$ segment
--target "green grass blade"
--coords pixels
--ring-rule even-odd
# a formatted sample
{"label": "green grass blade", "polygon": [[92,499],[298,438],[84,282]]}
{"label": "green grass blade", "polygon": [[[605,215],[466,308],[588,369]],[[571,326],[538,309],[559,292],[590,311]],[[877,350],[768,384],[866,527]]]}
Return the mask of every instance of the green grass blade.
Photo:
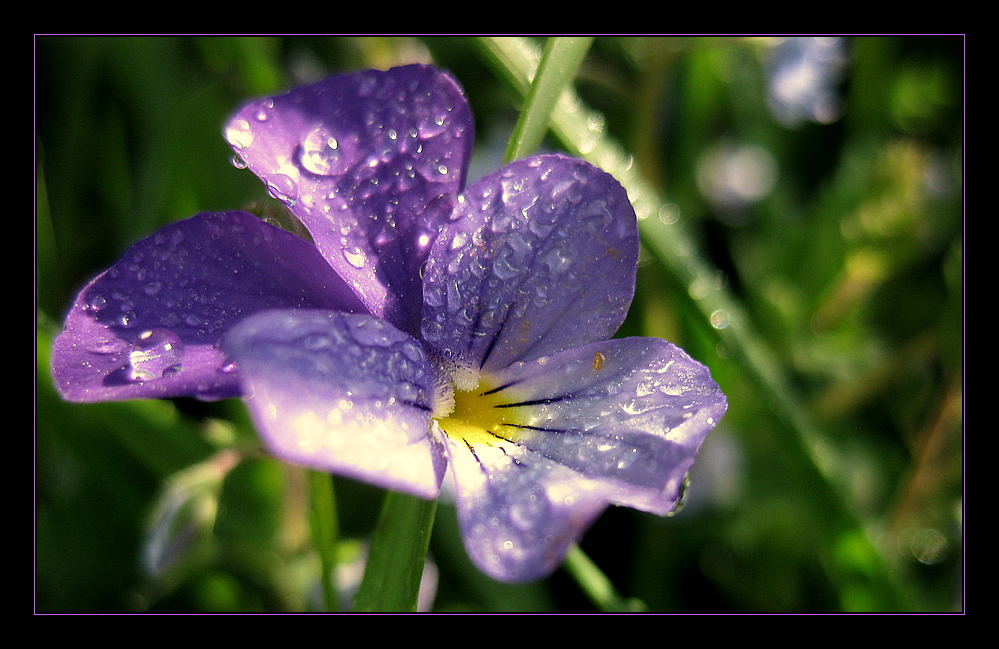
{"label": "green grass blade", "polygon": [[522,110],[508,144],[504,158],[507,163],[531,154],[539,147],[549,127],[551,112],[565,88],[571,84],[592,42],[593,37],[553,37],[548,40]]}
{"label": "green grass blade", "polygon": [[325,609],[331,612],[339,610],[334,571],[336,566],[337,546],[339,527],[335,498],[333,479],[330,474],[318,471],[309,471],[311,496],[310,521],[313,537],[313,544],[320,558],[321,570],[321,579]]}
{"label": "green grass blade", "polygon": [[416,612],[419,591],[437,504],[436,501],[428,501],[396,492],[387,492],[378,525],[373,538],[363,580],[354,602],[353,610],[357,612]]}

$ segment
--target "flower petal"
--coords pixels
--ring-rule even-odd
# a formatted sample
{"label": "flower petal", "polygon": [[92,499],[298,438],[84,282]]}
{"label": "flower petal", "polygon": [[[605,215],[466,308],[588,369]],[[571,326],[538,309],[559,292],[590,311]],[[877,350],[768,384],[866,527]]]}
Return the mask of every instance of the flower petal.
{"label": "flower petal", "polygon": [[270,449],[282,459],[352,477],[376,485],[426,498],[436,498],[446,465],[442,448],[429,431],[436,386],[434,373],[419,342],[384,321],[368,316],[329,311],[281,311],[264,312],[247,319],[226,336],[222,349],[236,361],[257,427]]}
{"label": "flower petal", "polygon": [[452,209],[454,197],[463,187],[474,138],[472,114],[459,86],[451,77],[429,66],[414,65],[383,71],[369,71],[332,77],[312,85],[297,88],[284,95],[255,101],[240,110],[226,128],[226,138],[251,169],[266,183],[272,195],[284,201],[309,229],[319,249],[336,271],[352,285],[373,314],[387,319],[416,334],[422,297],[418,272],[439,225]]}
{"label": "flower petal", "polygon": [[683,481],[707,432],[716,425],[728,405],[707,369],[670,343],[657,339],[631,338],[592,344],[532,361],[519,363],[487,377],[492,387],[485,391],[500,423],[484,437],[448,438],[449,455],[454,473],[458,511],[467,549],[481,570],[503,581],[520,581],[542,577],[560,563],[566,551],[607,504],[625,505],[659,514],[674,512],[680,501]]}
{"label": "flower petal", "polygon": [[493,445],[466,446],[459,440],[447,438],[449,457],[456,485],[455,494],[459,524],[466,550],[477,567],[492,578],[506,582],[526,582],[546,576],[561,563],[568,549],[607,505],[607,500],[597,488],[598,484],[569,469],[514,444],[500,441]]}
{"label": "flower petal", "polygon": [[363,311],[363,305],[310,244],[243,211],[212,214],[206,213],[167,226],[131,246],[119,262],[90,282],[78,295],[53,349],[53,372],[57,387],[65,399],[79,402],[184,396],[212,399],[239,395],[238,377],[216,346],[222,335],[243,317],[260,310],[278,307],[311,307]]}
{"label": "flower petal", "polygon": [[728,408],[725,397],[707,369],[673,344],[654,338],[629,338],[590,344],[527,363],[517,363],[491,377],[499,385],[492,398],[503,395],[511,439],[523,447],[606,484],[609,502],[629,506],[662,515],[671,512],[679,503],[683,480],[693,463],[701,443]]}
{"label": "flower petal", "polygon": [[516,361],[535,359],[577,345],[609,338],[622,323],[633,298],[638,254],[637,220],[625,191],[613,177],[585,162],[557,155],[542,155],[515,162],[473,184],[462,197],[451,221],[444,226],[425,266],[423,337],[436,352],[459,363],[493,372]]}

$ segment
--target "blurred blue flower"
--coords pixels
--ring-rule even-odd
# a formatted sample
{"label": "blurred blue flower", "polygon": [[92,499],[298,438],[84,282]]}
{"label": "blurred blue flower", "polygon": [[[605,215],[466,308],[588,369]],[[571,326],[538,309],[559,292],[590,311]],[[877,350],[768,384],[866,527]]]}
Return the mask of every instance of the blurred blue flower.
{"label": "blurred blue flower", "polygon": [[838,88],[845,74],[848,57],[844,40],[840,37],[785,37],[777,40],[770,50],[767,74],[767,100],[772,113],[779,122],[789,127],[794,127],[805,121],[827,124],[838,120],[841,110],[841,102]]}
{"label": "blurred blue flower", "polygon": [[82,289],[54,346],[53,373],[64,398],[77,401],[184,396],[207,398],[243,396],[269,449],[284,459],[432,499],[450,467],[464,544],[476,565],[498,580],[521,581],[543,577],[560,563],[569,547],[609,503],[666,515],[677,507],[684,479],[703,440],[725,411],[727,401],[704,367],[672,344],[651,337],[608,340],[621,325],[633,298],[638,252],[637,221],[625,191],[612,177],[587,163],[555,154],[519,160],[464,188],[474,134],[470,109],[456,81],[432,67],[418,65],[339,76],[245,105],[224,130],[233,150],[310,231],[308,242],[241,212],[205,214],[168,226],[130,248],[121,260]]}

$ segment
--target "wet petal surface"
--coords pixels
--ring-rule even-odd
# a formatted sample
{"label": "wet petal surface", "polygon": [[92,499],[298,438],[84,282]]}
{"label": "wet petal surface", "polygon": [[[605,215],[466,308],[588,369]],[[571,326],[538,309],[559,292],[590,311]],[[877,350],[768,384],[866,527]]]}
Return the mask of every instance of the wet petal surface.
{"label": "wet petal surface", "polygon": [[429,66],[413,65],[385,71],[370,71],[333,77],[282,95],[253,102],[240,110],[226,127],[226,137],[236,152],[267,185],[271,194],[282,201],[304,222],[327,261],[355,288],[373,314],[384,317],[412,333],[418,333],[421,292],[418,272],[440,223],[450,213],[455,195],[462,189],[474,139],[472,114],[457,82]]}
{"label": "wet petal surface", "polygon": [[424,270],[424,297],[423,338],[432,349],[462,364],[494,372],[516,361],[535,359],[577,345],[610,337],[621,324],[633,299],[638,249],[637,221],[624,189],[611,176],[587,163],[555,154],[519,160],[473,184],[463,195],[449,223],[442,230]]}
{"label": "wet petal surface", "polygon": [[239,395],[238,378],[217,347],[220,337],[243,317],[262,310],[279,307],[311,307],[364,311],[358,299],[309,243],[241,211],[200,215],[167,226],[131,246],[120,261],[89,283],[79,294],[53,349],[53,373],[59,390],[67,400],[89,402],[120,399],[189,396],[219,398]]}
{"label": "wet petal surface", "polygon": [[436,498],[446,465],[442,450],[430,429],[436,378],[419,342],[384,321],[369,316],[327,311],[268,311],[245,320],[226,337],[222,348],[239,366],[247,401],[261,434],[271,451],[283,459],[427,498]]}
{"label": "wet petal surface", "polygon": [[453,425],[448,418],[439,423],[448,434],[448,448],[455,479],[458,511],[467,549],[481,569],[499,580],[518,581],[541,578],[561,562],[567,549],[607,504],[625,505],[662,515],[672,512],[680,502],[683,481],[707,432],[716,425],[728,404],[706,368],[669,343],[656,339],[632,338],[596,343],[512,366],[484,378],[479,394],[461,397],[456,412],[466,420]]}
{"label": "wet petal surface", "polygon": [[518,363],[495,374],[494,399],[502,398],[506,436],[525,448],[568,467],[589,478],[606,480],[613,489],[607,492],[610,502],[662,514],[670,512],[678,503],[682,483],[706,434],[717,424],[727,407],[727,401],[705,366],[690,358],[683,350],[661,339],[627,338],[586,345],[531,362]]}
{"label": "wet petal surface", "polygon": [[500,441],[493,445],[468,447],[459,440],[448,438],[449,457],[456,484],[456,502],[460,527],[467,552],[477,567],[492,578],[507,582],[524,582],[544,577],[560,564],[569,548],[607,505],[607,501],[598,484],[541,456],[531,454],[515,444]]}

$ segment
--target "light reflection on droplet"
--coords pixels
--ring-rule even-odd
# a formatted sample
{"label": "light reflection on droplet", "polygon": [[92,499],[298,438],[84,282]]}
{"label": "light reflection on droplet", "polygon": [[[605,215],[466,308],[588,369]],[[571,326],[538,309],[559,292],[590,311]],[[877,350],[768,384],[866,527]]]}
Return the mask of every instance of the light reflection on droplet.
{"label": "light reflection on droplet", "polygon": [[730,314],[724,310],[715,310],[710,317],[710,321],[713,327],[717,329],[725,329],[730,325],[731,321]]}
{"label": "light reflection on droplet", "polygon": [[667,225],[671,225],[677,223],[680,218],[680,208],[675,204],[671,203],[667,203],[660,208],[658,215],[661,222]]}
{"label": "light reflection on droplet", "polygon": [[359,269],[363,268],[367,262],[367,257],[364,251],[360,247],[354,246],[343,250],[344,259],[353,267]]}
{"label": "light reflection on droplet", "polygon": [[228,127],[226,131],[226,140],[233,146],[240,149],[246,149],[253,143],[253,134],[247,121],[242,119],[238,119],[233,121]]}
{"label": "light reflection on droplet", "polygon": [[902,540],[911,556],[921,563],[931,565],[938,563],[945,557],[948,547],[948,542],[945,536],[937,530],[930,528],[907,529],[902,536]]}
{"label": "light reflection on droplet", "polygon": [[154,380],[175,374],[180,371],[184,353],[184,344],[179,337],[169,331],[161,329],[152,329],[142,333],[133,344],[129,355],[128,376],[131,380],[138,382]]}

